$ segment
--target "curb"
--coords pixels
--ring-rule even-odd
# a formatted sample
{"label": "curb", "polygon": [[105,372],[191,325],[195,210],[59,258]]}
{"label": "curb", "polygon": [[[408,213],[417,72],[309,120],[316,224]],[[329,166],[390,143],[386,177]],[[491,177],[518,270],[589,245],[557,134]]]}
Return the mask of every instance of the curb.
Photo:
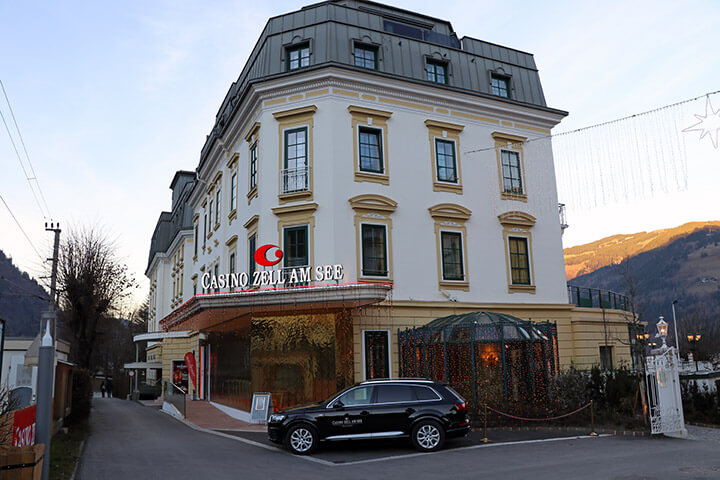
{"label": "curb", "polygon": [[[579,427],[569,427],[537,426],[535,427],[489,427],[487,431],[533,431],[546,430],[557,431],[580,432],[586,432],[590,429]],[[650,432],[644,431],[623,430],[607,429],[598,428],[595,433],[607,434],[617,436],[646,437],[652,436]],[[482,432],[482,427],[480,428],[474,428],[473,431],[478,432]]]}
{"label": "curb", "polygon": [[78,471],[83,456],[86,443],[86,440],[83,440],[81,443],[78,454],[78,459],[76,463],[72,473],[70,477],[70,480],[76,480],[77,471]]}

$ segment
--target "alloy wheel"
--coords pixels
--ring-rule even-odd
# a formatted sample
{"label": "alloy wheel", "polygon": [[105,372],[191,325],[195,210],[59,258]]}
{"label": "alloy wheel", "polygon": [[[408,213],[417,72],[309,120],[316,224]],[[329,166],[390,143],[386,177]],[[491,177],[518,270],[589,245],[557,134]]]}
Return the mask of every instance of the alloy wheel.
{"label": "alloy wheel", "polygon": [[290,440],[290,444],[293,449],[297,452],[303,453],[308,451],[312,447],[314,439],[312,433],[307,428],[301,427],[296,429],[291,433]]}
{"label": "alloy wheel", "polygon": [[440,441],[440,433],[437,427],[431,424],[427,424],[420,427],[417,432],[416,437],[418,443],[422,448],[430,450],[436,447]]}

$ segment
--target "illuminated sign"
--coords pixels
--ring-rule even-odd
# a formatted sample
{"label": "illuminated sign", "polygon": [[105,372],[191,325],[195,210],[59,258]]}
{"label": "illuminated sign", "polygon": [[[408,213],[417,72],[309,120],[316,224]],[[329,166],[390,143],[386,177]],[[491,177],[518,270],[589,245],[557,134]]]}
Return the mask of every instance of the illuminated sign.
{"label": "illuminated sign", "polygon": [[[242,288],[256,288],[268,286],[290,286],[306,284],[312,281],[318,282],[339,281],[344,277],[344,267],[340,264],[333,265],[309,266],[278,268],[272,270],[256,271],[251,275],[245,272],[214,275],[209,272],[202,274],[201,285],[204,290],[212,290]],[[262,266],[271,266],[276,265],[283,259],[283,252],[277,246],[269,244],[262,246],[256,250],[253,256],[255,262]],[[268,256],[274,257],[271,261]]]}

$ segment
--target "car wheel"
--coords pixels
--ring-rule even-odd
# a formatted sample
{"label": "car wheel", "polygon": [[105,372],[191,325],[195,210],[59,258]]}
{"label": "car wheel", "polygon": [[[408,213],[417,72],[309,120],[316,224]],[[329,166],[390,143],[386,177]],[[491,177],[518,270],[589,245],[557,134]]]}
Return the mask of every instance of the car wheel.
{"label": "car wheel", "polygon": [[442,426],[435,420],[420,420],[415,426],[412,431],[411,441],[414,447],[421,452],[430,452],[438,450],[443,446],[445,438],[445,432]]}
{"label": "car wheel", "polygon": [[300,455],[309,455],[317,448],[318,440],[318,434],[314,427],[308,424],[303,423],[292,427],[287,433],[285,440],[285,445],[292,453]]}

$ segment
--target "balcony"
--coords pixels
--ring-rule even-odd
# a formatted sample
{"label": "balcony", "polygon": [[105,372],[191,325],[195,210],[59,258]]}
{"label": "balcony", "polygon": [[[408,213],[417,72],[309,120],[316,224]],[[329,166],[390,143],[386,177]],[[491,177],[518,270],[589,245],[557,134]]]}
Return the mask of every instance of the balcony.
{"label": "balcony", "polygon": [[632,310],[630,301],[628,297],[611,291],[574,286],[568,285],[568,297],[569,303],[578,307],[612,309],[622,310],[630,312]]}
{"label": "balcony", "polygon": [[309,183],[310,171],[309,166],[298,166],[300,167],[284,169],[280,171],[280,194],[290,194],[310,191],[309,190]]}

